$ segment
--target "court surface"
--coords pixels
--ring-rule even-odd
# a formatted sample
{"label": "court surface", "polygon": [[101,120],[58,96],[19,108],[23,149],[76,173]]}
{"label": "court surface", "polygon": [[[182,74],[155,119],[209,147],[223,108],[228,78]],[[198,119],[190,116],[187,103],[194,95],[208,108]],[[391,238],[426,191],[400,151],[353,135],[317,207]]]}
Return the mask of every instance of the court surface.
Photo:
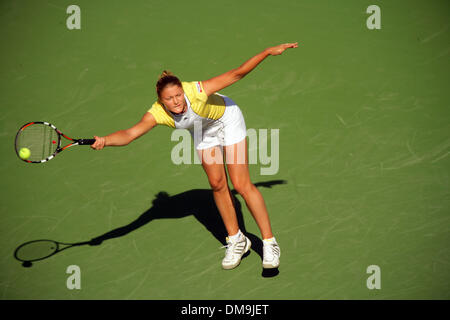
{"label": "court surface", "polygon": [[[75,1],[81,10],[81,30],[68,30],[66,9],[73,1],[4,1],[0,3],[0,33],[3,45],[1,52],[0,103],[1,200],[0,205],[0,299],[449,299],[450,227],[449,158],[450,147],[449,76],[449,1],[331,1],[252,0],[248,1]],[[18,160],[13,148],[16,130],[27,121],[49,121],[73,137],[88,138],[127,128],[138,121],[156,99],[154,88],[158,75],[167,68],[186,81],[205,80],[236,67],[268,46],[298,41],[299,48],[266,60],[246,78],[221,92],[235,99],[244,113],[247,127],[269,133],[279,130],[279,168],[273,175],[262,175],[260,169],[270,167],[259,158],[250,167],[251,178],[265,197],[273,228],[282,251],[279,273],[267,275],[261,265],[259,231],[240,195],[235,195],[242,227],[255,239],[255,247],[236,270],[221,270],[223,231],[206,176],[199,164],[173,164],[170,154],[178,142],[171,140],[171,130],[161,126],[126,147],[94,151],[87,147],[71,148],[44,165],[30,165]],[[48,239],[72,243],[95,239],[100,243],[70,248],[25,269],[13,256],[14,250],[25,241]],[[368,30],[366,8],[375,3],[381,8],[381,29]],[[81,271],[81,289],[67,289],[68,266],[77,265]],[[381,272],[381,288],[369,290],[367,267],[376,265]]]}

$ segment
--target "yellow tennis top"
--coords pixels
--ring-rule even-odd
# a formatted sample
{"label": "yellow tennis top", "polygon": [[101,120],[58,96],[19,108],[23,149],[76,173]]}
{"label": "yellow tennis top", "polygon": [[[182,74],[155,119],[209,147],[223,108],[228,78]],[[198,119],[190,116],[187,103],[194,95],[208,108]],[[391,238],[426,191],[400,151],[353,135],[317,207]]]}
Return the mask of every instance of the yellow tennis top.
{"label": "yellow tennis top", "polygon": [[[202,81],[195,81],[193,82],[182,82],[182,86],[185,94],[190,103],[190,106],[197,115],[203,118],[215,120],[220,119],[224,113],[226,108],[224,99],[219,94],[213,94],[208,97],[203,88]],[[157,123],[174,128],[176,127],[174,118],[170,111],[165,108],[162,104],[156,101],[148,111],[153,115]]]}

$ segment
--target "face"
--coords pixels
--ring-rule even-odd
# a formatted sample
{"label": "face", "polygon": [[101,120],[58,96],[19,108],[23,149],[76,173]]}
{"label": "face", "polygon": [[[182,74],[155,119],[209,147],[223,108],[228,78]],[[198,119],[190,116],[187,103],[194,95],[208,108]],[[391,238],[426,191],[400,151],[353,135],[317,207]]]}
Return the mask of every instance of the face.
{"label": "face", "polygon": [[167,109],[173,113],[181,113],[187,110],[187,104],[184,97],[184,92],[181,86],[174,85],[167,85],[162,91],[160,95],[161,101]]}

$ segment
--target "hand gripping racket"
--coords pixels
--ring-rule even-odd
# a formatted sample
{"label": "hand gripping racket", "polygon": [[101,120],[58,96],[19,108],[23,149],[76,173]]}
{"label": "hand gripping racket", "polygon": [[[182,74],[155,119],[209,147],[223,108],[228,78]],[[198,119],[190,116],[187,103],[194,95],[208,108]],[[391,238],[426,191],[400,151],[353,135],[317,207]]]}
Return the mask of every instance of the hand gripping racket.
{"label": "hand gripping racket", "polygon": [[[91,145],[95,143],[96,139],[73,139],[62,133],[53,125],[47,122],[31,122],[22,126],[16,134],[15,145],[16,153],[20,159],[28,163],[43,163],[54,158],[60,152],[70,147],[77,145]],[[25,148],[29,150],[28,156],[26,157],[20,156],[20,151]],[[61,145],[62,136],[70,142],[70,143],[61,148]]]}

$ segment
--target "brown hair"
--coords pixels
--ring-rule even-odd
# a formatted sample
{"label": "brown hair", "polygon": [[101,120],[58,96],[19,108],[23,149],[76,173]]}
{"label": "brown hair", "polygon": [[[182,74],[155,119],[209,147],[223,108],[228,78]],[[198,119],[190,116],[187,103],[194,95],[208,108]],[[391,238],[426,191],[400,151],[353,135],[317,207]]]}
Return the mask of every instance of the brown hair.
{"label": "brown hair", "polygon": [[156,89],[158,97],[159,100],[161,96],[161,93],[166,86],[171,85],[176,85],[180,87],[182,87],[181,81],[171,72],[166,70],[164,70],[160,76],[156,84]]}

